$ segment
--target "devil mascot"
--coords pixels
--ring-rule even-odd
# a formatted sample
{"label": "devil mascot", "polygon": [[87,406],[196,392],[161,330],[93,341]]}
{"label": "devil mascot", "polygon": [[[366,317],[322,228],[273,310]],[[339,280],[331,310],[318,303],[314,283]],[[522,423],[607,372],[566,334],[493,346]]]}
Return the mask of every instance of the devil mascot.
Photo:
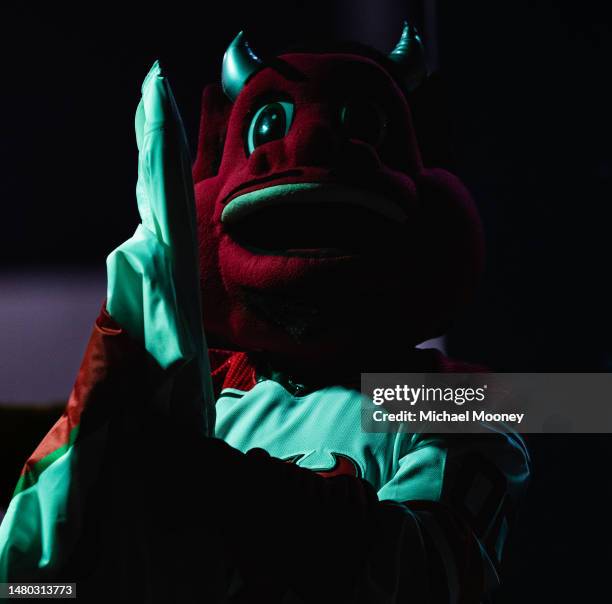
{"label": "devil mascot", "polygon": [[133,237],[108,256],[108,295],[97,321],[65,412],[26,463],[0,530],[0,581],[66,582],[81,601],[180,602],[367,602],[372,603],[481,602],[498,582],[498,566],[506,535],[528,475],[528,456],[519,437],[494,430],[488,434],[370,433],[361,430],[361,372],[466,372],[471,368],[416,345],[443,332],[473,292],[482,264],[482,234],[474,205],[462,184],[446,171],[423,167],[409,108],[412,93],[426,74],[422,44],[414,29],[405,24],[399,43],[388,56],[357,44],[298,48],[262,61],[239,33],[223,59],[222,84],[205,88],[197,156],[192,168],[181,122],[168,82],[157,62],[145,79],[136,116],[139,169],[137,199],[141,222]]}

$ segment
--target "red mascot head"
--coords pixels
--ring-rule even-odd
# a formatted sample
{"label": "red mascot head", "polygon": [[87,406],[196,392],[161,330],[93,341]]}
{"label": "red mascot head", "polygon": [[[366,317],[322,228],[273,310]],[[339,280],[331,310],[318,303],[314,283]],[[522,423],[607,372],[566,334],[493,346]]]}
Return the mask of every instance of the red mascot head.
{"label": "red mascot head", "polygon": [[424,76],[423,50],[417,32],[406,25],[399,43],[388,57],[364,47],[348,46],[335,51],[295,50],[264,62],[255,55],[241,33],[228,48],[223,63],[223,88],[211,85],[204,92],[198,153],[194,167],[205,327],[211,346],[265,353],[294,363],[327,366],[341,361],[366,364],[374,359],[397,358],[398,352],[443,332],[456,312],[472,294],[482,264],[482,239],[479,221],[469,194],[457,179],[445,171],[423,167],[408,102],[410,93]]}

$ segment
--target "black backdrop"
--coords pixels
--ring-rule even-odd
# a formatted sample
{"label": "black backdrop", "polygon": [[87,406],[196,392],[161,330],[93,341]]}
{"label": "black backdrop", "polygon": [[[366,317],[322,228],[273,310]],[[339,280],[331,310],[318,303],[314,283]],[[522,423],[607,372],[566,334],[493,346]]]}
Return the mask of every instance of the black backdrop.
{"label": "black backdrop", "polygon": [[[246,29],[254,47],[269,52],[302,38],[353,36],[386,49],[394,45],[404,13],[425,24],[440,71],[423,92],[418,108],[419,137],[427,143],[427,157],[459,173],[473,192],[484,219],[488,245],[488,269],[477,302],[448,335],[451,354],[507,371],[611,371],[612,359],[609,282],[611,197],[610,96],[611,20],[604,3],[542,0],[503,2],[403,2],[321,2],[199,3],[198,8],[173,6],[161,10],[141,8],[141,15],[98,3],[71,10],[56,8],[21,9],[2,16],[1,71],[2,152],[0,270],[63,265],[101,266],[108,251],[132,234],[137,218],[134,196],[136,154],[132,120],[142,79],[152,61],[159,57],[167,68],[190,137],[196,134],[202,85],[218,78],[223,49],[239,29]],[[506,586],[496,602],[566,602],[574,591],[607,602],[611,503],[609,466],[612,446],[609,436],[531,437],[535,477],[505,564]]]}

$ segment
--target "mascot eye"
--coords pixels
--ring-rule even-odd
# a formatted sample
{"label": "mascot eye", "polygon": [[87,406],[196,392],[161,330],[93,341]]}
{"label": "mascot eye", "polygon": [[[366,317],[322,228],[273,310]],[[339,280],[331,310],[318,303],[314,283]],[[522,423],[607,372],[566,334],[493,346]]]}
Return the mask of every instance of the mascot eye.
{"label": "mascot eye", "polygon": [[381,108],[375,104],[370,102],[356,101],[354,102],[349,102],[342,107],[340,117],[343,128],[347,137],[365,142],[373,146],[378,146],[383,140],[387,126],[387,119]]}
{"label": "mascot eye", "polygon": [[294,107],[290,102],[279,101],[264,105],[255,113],[250,124],[247,136],[247,147],[249,155],[259,146],[268,142],[282,138],[287,134],[292,122]]}

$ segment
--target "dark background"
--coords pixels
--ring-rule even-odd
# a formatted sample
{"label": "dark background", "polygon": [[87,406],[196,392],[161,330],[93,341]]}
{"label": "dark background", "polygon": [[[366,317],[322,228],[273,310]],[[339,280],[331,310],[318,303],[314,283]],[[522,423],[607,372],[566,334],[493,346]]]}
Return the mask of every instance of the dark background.
{"label": "dark background", "polygon": [[[1,36],[1,204],[0,270],[14,272],[60,266],[100,269],[108,252],[131,235],[138,220],[134,195],[137,162],[132,122],[142,80],[154,58],[160,58],[166,67],[193,145],[199,117],[200,94],[205,83],[218,80],[222,54],[235,33],[244,28],[256,51],[272,52],[303,38],[353,38],[389,51],[397,41],[403,17],[410,16],[422,27],[431,62],[439,70],[415,100],[418,135],[425,148],[427,160],[457,172],[473,193],[485,223],[489,263],[478,300],[447,336],[451,354],[505,371],[611,371],[612,359],[609,282],[612,155],[610,143],[610,94],[611,18],[603,2],[516,1],[511,2],[353,1],[339,2],[198,3],[199,8],[141,9],[141,15],[99,4],[70,10],[54,8],[21,9],[3,16]],[[509,547],[504,569],[505,585],[495,602],[568,602],[579,596],[609,601],[611,483],[612,440],[610,436],[531,436],[534,473],[531,489]]]}

